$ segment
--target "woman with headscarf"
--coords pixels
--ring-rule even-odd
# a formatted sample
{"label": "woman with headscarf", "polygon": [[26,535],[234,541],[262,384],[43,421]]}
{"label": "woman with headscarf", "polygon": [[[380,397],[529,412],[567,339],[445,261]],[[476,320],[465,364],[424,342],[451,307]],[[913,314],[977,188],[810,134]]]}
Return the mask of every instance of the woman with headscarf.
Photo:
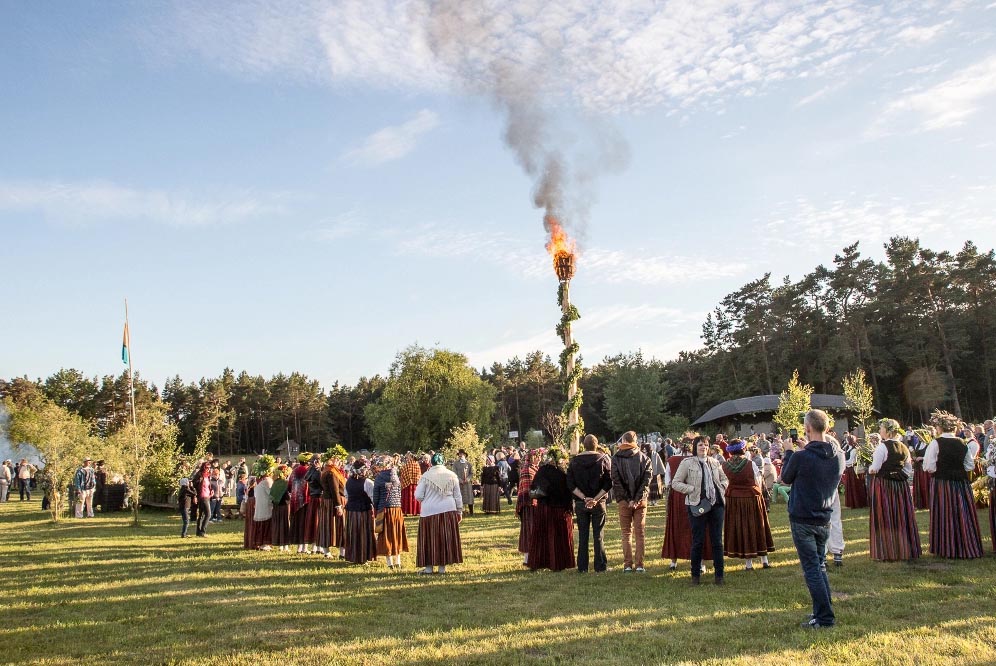
{"label": "woman with headscarf", "polygon": [[416,456],[410,452],[404,457],[402,465],[399,471],[399,477],[401,485],[401,494],[402,510],[404,515],[418,515],[420,511],[419,503],[415,498],[415,491],[419,480],[422,474],[422,469]]}
{"label": "woman with headscarf", "polygon": [[254,503],[252,519],[254,523],[253,528],[253,546],[261,550],[271,550],[271,522],[273,514],[273,505],[270,493],[273,483],[271,476],[273,467],[273,459],[269,456],[263,456],[256,461],[254,472],[257,476],[256,484],[253,490]]}
{"label": "woman with headscarf", "polygon": [[346,528],[345,559],[356,564],[362,564],[376,559],[376,547],[374,535],[374,525],[372,496],[373,492],[373,483],[367,476],[366,462],[361,458],[354,463],[345,487],[346,493]]}
{"label": "woman with headscarf", "polygon": [[473,489],[474,473],[473,466],[468,459],[468,455],[465,450],[459,449],[457,461],[453,465],[453,470],[459,480],[463,506],[472,516],[474,512],[474,496]]}
{"label": "woman with headscarf", "polygon": [[910,485],[913,477],[913,469],[910,451],[900,439],[904,433],[896,420],[887,418],[879,421],[879,441],[875,447],[871,464],[867,470],[870,477],[869,498],[870,512],[869,517],[870,551],[872,560],[886,561],[913,560],[920,557],[922,550]]}
{"label": "woman with headscarf", "polygon": [[481,475],[483,512],[486,514],[492,513],[496,514],[500,513],[500,484],[499,471],[494,457],[489,455],[486,459]]}
{"label": "woman with headscarf", "polygon": [[566,469],[569,461],[567,453],[561,447],[551,447],[546,453],[544,464],[540,466],[531,484],[530,493],[536,501],[530,538],[528,566],[533,570],[544,568],[556,571],[572,568],[576,566],[573,538],[573,506],[572,495],[567,483]]}
{"label": "woman with headscarf", "polygon": [[306,552],[305,530],[307,518],[307,508],[310,501],[309,485],[305,477],[309,469],[308,464],[312,454],[308,453],[303,453],[298,456],[298,464],[292,471],[288,482],[290,499],[289,507],[290,513],[290,542],[297,545],[297,552],[302,553]]}
{"label": "woman with headscarf", "polygon": [[432,466],[423,474],[418,483],[415,495],[421,506],[417,540],[417,551],[416,564],[420,569],[419,574],[432,574],[435,567],[441,575],[446,572],[446,565],[462,563],[462,547],[459,528],[462,517],[462,493],[457,475],[445,467],[445,459],[441,453],[435,453],[431,459]]}
{"label": "woman with headscarf", "polygon": [[290,491],[288,481],[290,470],[287,465],[279,465],[273,473],[272,485],[270,489],[270,497],[273,504],[273,509],[271,521],[271,537],[272,545],[277,546],[280,551],[289,551],[291,542],[290,523]]}
{"label": "woman with headscarf", "polygon": [[345,515],[345,506],[346,502],[345,489],[346,478],[338,465],[340,460],[331,456],[326,462],[321,477],[322,494],[319,503],[318,526],[316,538],[316,549],[327,558],[333,558],[332,549],[339,548],[339,557],[344,557]]}
{"label": "woman with headscarf", "polygon": [[[682,461],[691,456],[692,444],[694,433],[686,433],[682,438],[678,452],[667,459],[665,474],[665,486],[668,490],[667,498],[666,521],[663,545],[661,555],[663,559],[670,560],[669,571],[676,571],[678,559],[691,560],[692,533],[683,494],[674,489],[671,482]],[[711,540],[707,532],[703,548],[703,561],[712,560],[712,549]]]}
{"label": "woman with headscarf", "polygon": [[929,539],[929,551],[939,557],[955,559],[969,559],[983,557],[983,550],[975,502],[968,475],[975,467],[973,454],[964,440],[955,435],[960,423],[957,417],[941,410],[936,410],[932,415],[932,423],[940,434],[929,444],[925,452],[923,468],[932,475]]}
{"label": "woman with headscarf", "polygon": [[520,462],[519,481],[517,490],[516,515],[520,522],[520,527],[518,545],[518,550],[523,556],[523,565],[528,565],[529,549],[529,540],[532,527],[533,512],[537,502],[531,497],[529,492],[534,476],[538,469],[542,451],[536,449],[529,451]]}
{"label": "woman with headscarf", "polygon": [[382,460],[379,471],[374,479],[373,502],[376,519],[382,522],[382,528],[377,535],[376,543],[377,555],[386,556],[388,569],[401,568],[401,552],[409,552],[404,516],[402,509],[401,483],[392,460]]}
{"label": "woman with headscarf", "polygon": [[722,465],[729,482],[725,495],[726,503],[726,512],[724,524],[724,556],[733,558],[744,559],[746,571],[753,570],[753,558],[760,557],[763,568],[770,568],[768,553],[774,550],[773,541],[756,466],[745,454],[745,443],[739,439],[734,439],[727,446],[727,452],[732,456]]}

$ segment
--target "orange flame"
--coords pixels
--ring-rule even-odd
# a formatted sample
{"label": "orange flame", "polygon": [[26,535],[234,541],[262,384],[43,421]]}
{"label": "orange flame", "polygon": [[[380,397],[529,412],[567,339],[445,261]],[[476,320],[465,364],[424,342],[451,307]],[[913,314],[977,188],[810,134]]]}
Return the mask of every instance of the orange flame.
{"label": "orange flame", "polygon": [[561,280],[568,280],[573,277],[576,252],[576,243],[567,233],[555,216],[547,214],[544,219],[544,224],[550,235],[546,248],[552,259],[555,272]]}

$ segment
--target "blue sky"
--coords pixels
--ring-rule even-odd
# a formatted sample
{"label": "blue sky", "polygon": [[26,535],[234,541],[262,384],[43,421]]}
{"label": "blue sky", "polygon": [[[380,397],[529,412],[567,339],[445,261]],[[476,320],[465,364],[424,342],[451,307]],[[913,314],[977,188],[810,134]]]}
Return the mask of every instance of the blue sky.
{"label": "blue sky", "polygon": [[[504,102],[543,120],[533,147],[563,155],[568,168],[562,209],[583,250],[571,295],[584,316],[575,329],[587,363],[636,348],[664,360],[698,346],[703,317],[724,295],[766,272],[797,278],[857,239],[873,258],[891,234],[918,236],[930,247],[956,250],[969,238],[987,250],[996,244],[996,2],[602,2],[595,0],[488,2],[283,2],[278,13],[263,2],[3,3],[0,10],[0,255],[6,288],[0,330],[0,376],[45,376],[63,366],[98,375],[118,372],[124,297],[129,299],[135,363],[144,376],[158,383],[174,373],[192,381],[228,366],[266,375],[299,370],[328,384],[386,372],[397,351],[414,342],[462,351],[479,367],[539,348],[556,354],[556,283],[543,247],[542,211],[532,206],[534,184],[505,141]],[[516,81],[511,99],[502,81]]]}

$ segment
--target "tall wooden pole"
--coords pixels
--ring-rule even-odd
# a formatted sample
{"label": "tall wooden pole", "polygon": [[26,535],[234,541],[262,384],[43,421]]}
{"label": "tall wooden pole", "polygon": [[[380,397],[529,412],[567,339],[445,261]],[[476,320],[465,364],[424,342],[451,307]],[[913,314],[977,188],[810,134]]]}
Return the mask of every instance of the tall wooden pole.
{"label": "tall wooden pole", "polygon": [[[576,427],[578,423],[578,411],[575,407],[569,412],[567,426],[571,433],[569,443],[571,456],[579,453],[579,433]],[[562,283],[562,311],[566,316],[570,308],[569,288],[571,280],[566,280]],[[563,328],[563,340],[565,348],[569,348],[573,343],[571,324],[568,318]],[[568,377],[572,377],[575,365],[575,356],[573,353],[567,356],[565,369]],[[567,387],[567,396],[568,402],[573,401],[577,391],[577,381],[571,380]]]}

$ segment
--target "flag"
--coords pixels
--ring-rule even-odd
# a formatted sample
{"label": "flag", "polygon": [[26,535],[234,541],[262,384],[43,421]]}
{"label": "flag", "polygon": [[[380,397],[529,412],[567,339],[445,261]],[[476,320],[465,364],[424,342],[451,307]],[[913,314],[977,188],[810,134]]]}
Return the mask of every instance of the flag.
{"label": "flag", "polygon": [[121,354],[123,363],[127,365],[129,364],[130,350],[130,336],[127,320],[124,325],[122,348]]}

